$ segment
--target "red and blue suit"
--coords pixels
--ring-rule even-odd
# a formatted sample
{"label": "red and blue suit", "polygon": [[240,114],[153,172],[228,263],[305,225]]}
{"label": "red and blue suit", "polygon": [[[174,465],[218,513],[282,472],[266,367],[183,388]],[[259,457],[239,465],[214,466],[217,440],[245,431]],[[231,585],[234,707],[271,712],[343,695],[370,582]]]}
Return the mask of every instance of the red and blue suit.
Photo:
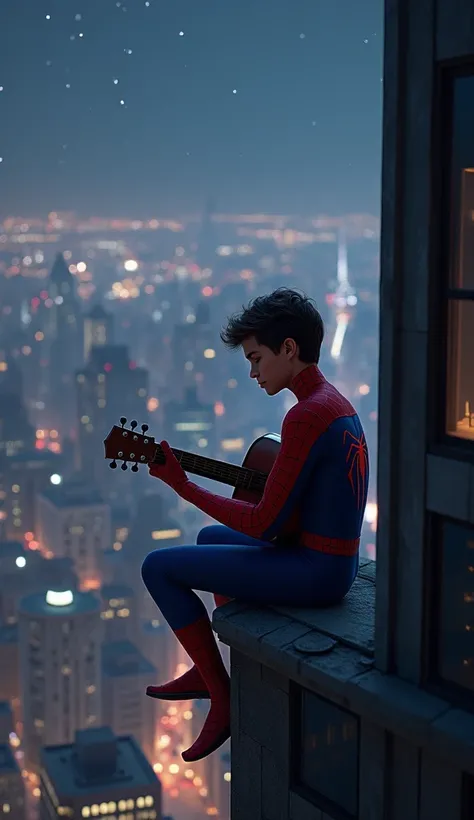
{"label": "red and blue suit", "polygon": [[[311,364],[299,373],[290,386],[298,401],[287,413],[282,425],[280,450],[269,475],[261,501],[255,504],[214,494],[190,481],[165,443],[169,471],[152,467],[151,471],[175,488],[181,497],[192,503],[218,523],[200,531],[196,545],[166,548],[154,551],[146,557],[141,570],[144,583],[178,638],[193,624],[207,617],[205,606],[193,590],[205,591],[251,603],[309,607],[333,604],[342,600],[349,590],[358,572],[359,542],[367,498],[369,473],[368,451],[361,423],[353,406],[326,380],[317,366]],[[300,536],[296,544],[277,538],[285,523],[296,514],[299,521]]]}

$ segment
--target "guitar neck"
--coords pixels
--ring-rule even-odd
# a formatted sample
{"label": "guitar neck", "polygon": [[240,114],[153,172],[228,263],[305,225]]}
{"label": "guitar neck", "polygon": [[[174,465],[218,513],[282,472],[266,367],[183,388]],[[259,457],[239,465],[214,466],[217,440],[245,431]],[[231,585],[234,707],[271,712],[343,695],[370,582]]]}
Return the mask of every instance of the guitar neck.
{"label": "guitar neck", "polygon": [[[195,475],[214,480],[233,487],[258,492],[263,492],[267,477],[265,473],[187,452],[176,448],[171,449],[185,471]],[[153,463],[162,463],[164,459],[163,452],[158,444]]]}

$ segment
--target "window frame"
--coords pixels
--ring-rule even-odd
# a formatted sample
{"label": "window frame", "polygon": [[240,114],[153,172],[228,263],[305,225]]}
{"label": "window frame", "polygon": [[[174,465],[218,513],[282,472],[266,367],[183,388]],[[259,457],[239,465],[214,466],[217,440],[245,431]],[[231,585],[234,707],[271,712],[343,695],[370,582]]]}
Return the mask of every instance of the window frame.
{"label": "window frame", "polygon": [[[324,813],[328,813],[333,820],[360,820],[360,768],[361,746],[361,721],[360,716],[350,710],[312,690],[293,681],[290,681],[290,768],[289,789],[306,801]],[[343,807],[332,801],[323,794],[303,783],[300,777],[302,753],[301,746],[301,741],[303,714],[303,704],[304,692],[336,709],[349,715],[355,720],[357,727],[357,759],[355,764],[356,772],[356,814],[350,814]]]}
{"label": "window frame", "polygon": [[443,678],[440,673],[440,644],[442,613],[440,605],[442,580],[443,536],[444,523],[450,523],[465,528],[470,528],[474,529],[473,525],[450,516],[427,512],[426,541],[430,546],[430,560],[428,564],[428,577],[427,581],[428,593],[425,597],[425,614],[424,675],[424,688],[434,695],[448,701],[453,707],[458,708],[467,712],[474,713],[474,689],[469,689]]}
{"label": "window frame", "polygon": [[456,80],[474,76],[474,62],[471,58],[465,62],[440,65],[435,86],[434,131],[434,144],[432,168],[432,199],[431,214],[432,236],[430,247],[432,275],[430,285],[429,302],[431,319],[429,330],[430,354],[429,361],[430,404],[434,411],[432,417],[427,419],[430,445],[429,451],[435,454],[453,456],[454,451],[460,459],[472,461],[474,457],[474,441],[447,433],[449,393],[448,388],[448,368],[449,346],[448,335],[449,309],[453,302],[474,302],[474,288],[456,288],[451,285],[453,265],[457,255],[455,249],[458,236],[456,224],[460,214],[453,211],[452,184],[453,176],[454,96]]}

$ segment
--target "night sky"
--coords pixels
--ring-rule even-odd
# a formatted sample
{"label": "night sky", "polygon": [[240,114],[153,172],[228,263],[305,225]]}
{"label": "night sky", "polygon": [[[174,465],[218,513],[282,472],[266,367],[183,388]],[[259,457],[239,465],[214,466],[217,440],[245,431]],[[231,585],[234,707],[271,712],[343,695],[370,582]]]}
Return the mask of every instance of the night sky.
{"label": "night sky", "polygon": [[0,7],[0,203],[0,215],[43,215],[52,210],[74,210],[84,216],[176,216],[201,210],[208,196],[214,197],[219,211],[309,214],[357,211],[379,212],[382,93],[383,1],[379,0],[105,0],[2,0]]}

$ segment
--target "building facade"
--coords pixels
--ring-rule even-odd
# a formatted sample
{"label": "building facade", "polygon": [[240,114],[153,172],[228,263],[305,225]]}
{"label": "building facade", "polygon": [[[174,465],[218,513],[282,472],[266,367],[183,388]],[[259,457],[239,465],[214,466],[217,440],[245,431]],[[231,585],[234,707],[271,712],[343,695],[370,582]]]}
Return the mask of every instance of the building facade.
{"label": "building facade", "polygon": [[156,679],[156,669],[129,639],[104,643],[102,649],[103,699],[102,712],[104,725],[110,726],[117,735],[130,735],[135,738],[148,760],[153,761],[154,747],[158,705],[157,700],[143,696],[148,684]]}
{"label": "building facade", "polygon": [[52,485],[38,497],[38,538],[41,545],[55,556],[71,558],[81,586],[84,590],[98,588],[100,579],[101,554],[111,546],[111,516],[110,509],[94,486],[78,478]]}
{"label": "building facade", "polygon": [[362,562],[359,576],[342,606],[329,610],[254,610],[238,602],[215,611],[214,626],[232,649],[233,721],[232,734],[232,819],[281,820],[463,820],[474,817],[474,166],[474,15],[470,0],[386,0],[383,138],[377,562]]}
{"label": "building facade", "polygon": [[70,590],[52,588],[45,594],[28,596],[21,601],[18,619],[21,699],[23,710],[25,761],[29,769],[38,766],[40,748],[44,745],[72,742],[75,731],[101,724],[101,685],[102,679],[101,660],[102,622],[100,616],[100,601],[90,592],[74,593]]}
{"label": "building facade", "polygon": [[34,450],[20,452],[15,455],[0,461],[0,531],[6,539],[21,540],[26,536],[29,540],[34,540],[38,522],[38,495],[50,486],[52,476],[58,476],[61,472],[61,460],[59,456],[50,452]]}
{"label": "building facade", "polygon": [[73,743],[46,747],[41,750],[40,785],[41,789],[40,820],[54,820],[60,815],[72,818],[92,818],[100,816],[106,820],[121,817],[127,820],[161,820],[162,791],[160,782],[136,741],[130,736],[116,736],[108,725],[76,732]]}

